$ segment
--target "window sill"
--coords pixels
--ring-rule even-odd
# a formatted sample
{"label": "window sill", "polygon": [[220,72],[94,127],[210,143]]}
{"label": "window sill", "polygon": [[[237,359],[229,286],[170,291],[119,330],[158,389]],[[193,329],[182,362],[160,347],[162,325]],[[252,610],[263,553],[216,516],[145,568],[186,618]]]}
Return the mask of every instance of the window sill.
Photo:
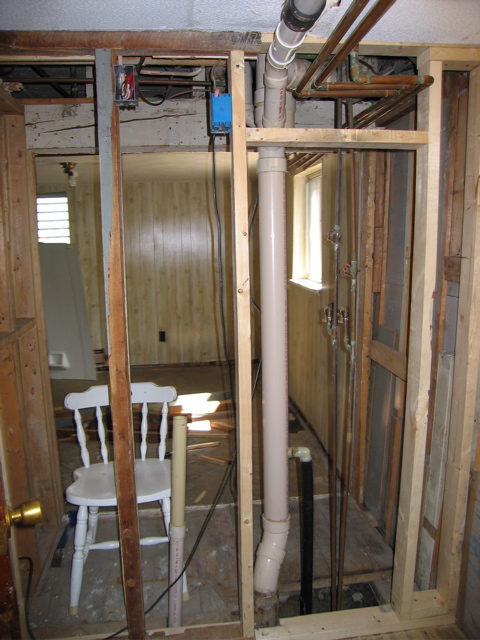
{"label": "window sill", "polygon": [[294,279],[293,278],[289,281],[292,283],[307,289],[319,292],[323,289],[323,285],[315,281],[304,278],[300,278]]}

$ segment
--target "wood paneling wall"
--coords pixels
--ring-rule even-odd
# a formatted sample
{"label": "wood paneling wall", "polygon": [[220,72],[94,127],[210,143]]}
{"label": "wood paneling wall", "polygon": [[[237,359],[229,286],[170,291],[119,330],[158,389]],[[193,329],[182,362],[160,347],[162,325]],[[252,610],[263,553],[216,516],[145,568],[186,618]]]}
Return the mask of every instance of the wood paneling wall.
{"label": "wood paneling wall", "polygon": [[[333,414],[333,404],[331,379],[332,363],[332,342],[324,318],[324,308],[333,300],[334,288],[334,247],[326,238],[326,233],[334,227],[337,160],[336,154],[326,154],[322,160],[322,250],[323,286],[321,291],[314,291],[292,282],[288,285],[289,340],[289,389],[290,397],[311,425],[328,451],[328,426]],[[344,426],[349,356],[344,345],[344,326],[339,324],[339,382],[338,422],[340,428],[337,460],[339,464],[342,454],[342,431]],[[350,261],[349,250],[351,233],[347,220],[349,201],[347,185],[352,158],[344,154],[343,159],[341,228],[342,236],[339,251],[341,267]],[[289,264],[292,264],[291,253],[293,249],[293,200],[291,196],[293,188],[293,180],[289,180],[287,187],[289,194],[288,207],[289,231],[288,238]],[[350,304],[350,280],[340,276],[339,281],[339,309]]]}
{"label": "wood paneling wall", "polygon": [[[218,228],[210,179],[191,181],[124,183],[125,249],[130,355],[131,365],[143,365],[177,363],[201,363],[224,360],[224,354],[219,299]],[[72,240],[77,247],[84,282],[93,348],[106,350],[106,341],[100,218],[99,186],[95,184],[79,184],[74,188],[50,184],[38,186],[39,193],[67,191],[71,215]],[[230,180],[217,178],[217,198],[222,238],[224,306],[227,329],[229,357],[234,359],[233,303],[232,292],[232,244]],[[252,270],[254,283],[258,283],[258,255],[255,231],[257,220],[253,224]],[[252,331],[254,343],[259,336],[259,314],[252,311]],[[166,331],[166,342],[159,342],[159,331]],[[256,188],[253,184],[252,198],[256,198]]]}
{"label": "wood paneling wall", "polygon": [[[219,301],[217,227],[211,190],[206,182],[158,182],[125,185],[125,227],[127,293],[132,364],[205,362],[223,360],[223,350]],[[232,299],[230,190],[220,181],[217,185],[218,207],[222,228],[225,313],[227,321],[229,354],[233,357],[233,330],[232,305],[227,302]],[[166,342],[159,342],[159,331],[166,331]]]}

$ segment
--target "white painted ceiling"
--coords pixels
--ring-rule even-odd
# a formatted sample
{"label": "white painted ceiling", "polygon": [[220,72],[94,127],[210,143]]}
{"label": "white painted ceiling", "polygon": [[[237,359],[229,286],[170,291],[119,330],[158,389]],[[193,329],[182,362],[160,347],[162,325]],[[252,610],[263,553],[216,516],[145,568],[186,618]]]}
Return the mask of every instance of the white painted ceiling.
{"label": "white painted ceiling", "polygon": [[[122,158],[123,182],[178,181],[197,181],[210,180],[212,176],[212,154],[200,152],[168,152],[164,153],[125,154]],[[89,184],[99,182],[98,156],[49,156],[36,158],[36,173],[38,185],[55,185],[68,184],[68,178],[60,164],[64,162],[76,162],[74,170],[77,174],[77,184]],[[231,155],[226,152],[215,152],[215,159],[216,176],[220,180],[227,178],[230,174]],[[248,153],[249,172],[253,177],[256,173],[257,153]]]}
{"label": "white painted ceiling", "polygon": [[[0,0],[0,29],[5,30],[171,30],[232,31],[242,32],[253,31],[273,33],[279,21],[283,0],[157,0]],[[393,6],[371,31],[367,38],[374,41],[439,43],[452,44],[480,44],[480,0],[397,0]],[[326,38],[353,0],[342,0],[339,8],[332,9],[322,17],[312,33]]]}

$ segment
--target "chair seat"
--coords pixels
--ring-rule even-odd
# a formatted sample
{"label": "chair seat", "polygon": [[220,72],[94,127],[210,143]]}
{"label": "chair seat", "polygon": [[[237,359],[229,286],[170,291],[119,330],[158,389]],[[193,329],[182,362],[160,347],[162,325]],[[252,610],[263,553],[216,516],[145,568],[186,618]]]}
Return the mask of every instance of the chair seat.
{"label": "chair seat", "polygon": [[[117,502],[115,489],[114,468],[114,463],[110,462],[106,464],[101,463],[92,465],[88,468],[82,467],[75,470],[73,476],[75,481],[66,489],[66,498],[69,504],[101,507],[116,506]],[[135,460],[135,469],[137,500],[138,504],[154,501],[170,497],[171,489],[170,460],[161,461],[154,458],[143,460]]]}

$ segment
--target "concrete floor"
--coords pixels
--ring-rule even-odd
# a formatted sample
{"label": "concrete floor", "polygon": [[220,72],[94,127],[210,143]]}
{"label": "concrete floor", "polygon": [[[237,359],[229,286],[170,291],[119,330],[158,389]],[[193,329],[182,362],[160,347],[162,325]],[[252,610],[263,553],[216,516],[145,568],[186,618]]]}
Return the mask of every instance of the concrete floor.
{"label": "concrete floor", "polygon": [[[68,616],[68,602],[70,567],[73,551],[71,527],[67,526],[63,538],[58,537],[30,605],[29,614],[36,638],[72,637],[97,632],[98,624],[105,635],[117,631],[125,620],[119,551],[92,551],[85,566],[79,616]],[[187,572],[190,598],[183,606],[184,625],[234,621],[238,619],[236,556],[236,515],[234,483],[229,481]],[[221,458],[231,458],[233,453],[233,433],[212,431],[208,436],[189,436],[188,443],[220,442],[216,447],[189,452],[187,470],[187,522],[186,555],[190,551],[204,522],[213,499],[228,467],[202,460],[199,456],[206,453]],[[357,582],[367,582],[388,578],[392,565],[392,552],[352,500],[350,504],[346,553],[345,576],[346,589]],[[292,446],[308,446],[313,453],[315,493],[315,535],[314,586],[319,600],[325,600],[324,588],[329,585],[329,542],[327,464],[326,456],[313,433],[292,414],[290,424],[290,442]],[[175,386],[179,395],[207,393],[222,401],[226,398],[227,379],[224,367],[151,367],[135,368],[132,373],[132,381],[151,380],[161,385],[168,384]],[[300,577],[299,473],[296,460],[289,462],[291,526],[286,558],[281,573],[281,598],[286,603],[298,592]],[[167,585],[167,546],[141,548],[144,570],[144,605],[147,610]],[[261,406],[260,389],[254,400],[254,483],[254,543],[256,547],[260,539],[262,483],[261,462]],[[63,415],[61,421],[59,448],[64,487],[71,483],[71,473],[80,463],[76,439],[70,435]],[[153,504],[140,511],[141,535],[163,535],[163,522]],[[60,408],[67,392],[92,386],[90,381],[53,381],[52,388],[54,406]],[[167,598],[163,598],[147,615],[147,626],[154,629],[166,626]],[[114,511],[102,516],[97,540],[117,537]],[[355,603],[362,607],[363,595],[353,589]],[[220,422],[233,424],[232,416],[224,412]],[[295,615],[295,605],[287,605],[285,615]],[[107,374],[101,373],[98,382],[103,382]],[[66,504],[66,513],[75,509]]]}

